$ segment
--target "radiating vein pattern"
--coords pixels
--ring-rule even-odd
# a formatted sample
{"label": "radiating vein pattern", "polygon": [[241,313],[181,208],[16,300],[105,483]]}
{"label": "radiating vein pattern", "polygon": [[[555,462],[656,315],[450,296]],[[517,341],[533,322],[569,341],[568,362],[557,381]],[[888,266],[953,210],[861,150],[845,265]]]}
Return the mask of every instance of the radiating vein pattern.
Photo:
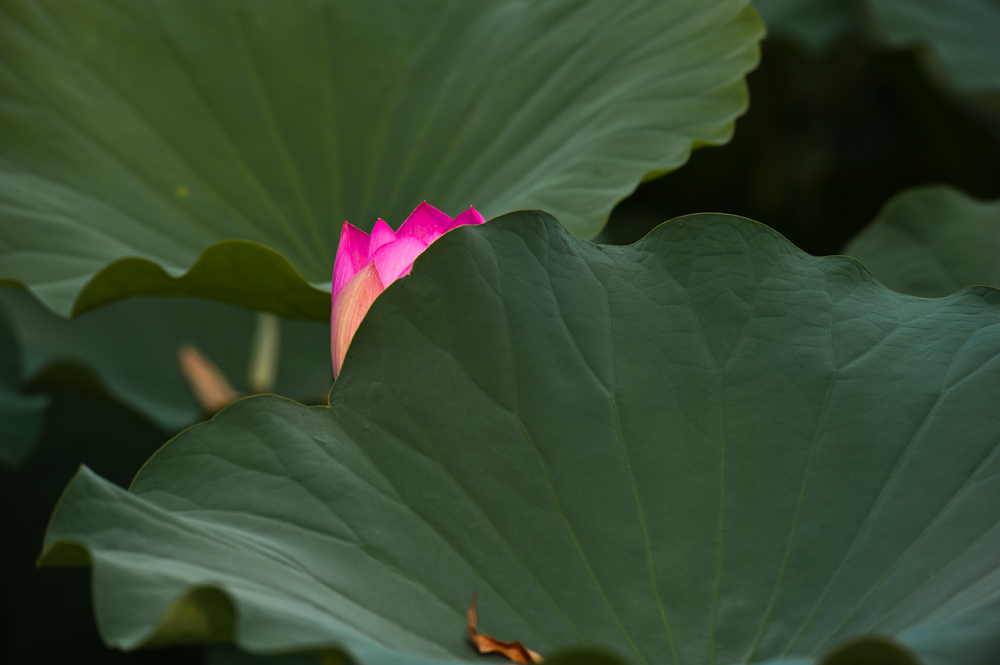
{"label": "radiating vein pattern", "polygon": [[[580,237],[597,234],[614,204],[629,194],[647,173],[682,166],[694,144],[724,144],[747,103],[742,77],[756,65],[763,27],[746,1],[638,0],[625,8],[597,0],[560,0],[538,4],[510,0],[410,2],[406,0],[272,2],[268,0],[95,0],[81,4],[44,0],[0,0],[0,206],[14,200],[27,214],[0,208],[0,279],[24,284],[61,315],[103,290],[109,300],[162,292],[164,287],[107,273],[109,264],[126,257],[145,258],[177,279],[212,245],[246,239],[273,249],[299,273],[295,291],[314,294],[328,285],[343,221],[370,230],[378,217],[395,227],[424,199],[453,216],[473,205],[488,217],[519,209],[545,207]],[[228,267],[221,260],[199,278],[203,294],[182,283],[178,292],[236,302],[230,288],[209,276]],[[69,243],[86,261],[60,262]],[[267,279],[250,275],[249,282],[259,290]],[[27,182],[35,196],[20,196]],[[329,316],[317,306],[312,318]]]}
{"label": "radiating vein pattern", "polygon": [[[852,258],[810,258],[765,227],[740,218],[704,214],[673,220],[630,248],[596,246],[572,237],[545,213],[527,211],[446,235],[419,257],[411,274],[384,291],[359,328],[327,407],[309,409],[275,397],[246,399],[177,438],[152,459],[126,494],[86,471],[70,487],[52,522],[47,559],[56,562],[82,543],[93,558],[98,619],[114,644],[131,648],[170,628],[159,619],[181,592],[196,586],[218,587],[238,608],[237,640],[244,648],[269,651],[337,646],[366,664],[473,658],[460,619],[476,591],[482,631],[547,653],[575,645],[603,647],[636,664],[730,665],[808,658],[872,629],[964,663],[996,650],[1000,616],[1000,429],[995,415],[1000,386],[1000,291],[980,286],[937,301],[889,292]],[[145,615],[120,611],[130,587],[146,593]]]}

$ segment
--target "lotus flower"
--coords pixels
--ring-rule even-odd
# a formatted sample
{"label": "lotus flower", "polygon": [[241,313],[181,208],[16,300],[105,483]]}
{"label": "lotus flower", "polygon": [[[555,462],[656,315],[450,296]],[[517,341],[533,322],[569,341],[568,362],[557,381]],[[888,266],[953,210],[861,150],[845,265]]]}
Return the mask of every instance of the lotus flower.
{"label": "lotus flower", "polygon": [[349,345],[361,321],[378,295],[396,279],[409,273],[416,257],[434,241],[448,231],[462,225],[484,223],[484,219],[472,206],[454,219],[423,201],[409,216],[395,233],[387,223],[379,218],[370,235],[346,222],[343,227],[334,267],[331,322],[331,347],[334,376],[339,374]]}

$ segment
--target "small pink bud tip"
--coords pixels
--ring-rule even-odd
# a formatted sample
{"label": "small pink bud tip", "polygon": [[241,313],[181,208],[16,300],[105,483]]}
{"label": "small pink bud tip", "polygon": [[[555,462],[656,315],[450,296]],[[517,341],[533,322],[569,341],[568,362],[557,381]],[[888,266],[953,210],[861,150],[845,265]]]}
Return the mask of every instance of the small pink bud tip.
{"label": "small pink bud tip", "polygon": [[415,259],[432,243],[446,232],[459,226],[481,224],[486,221],[472,206],[454,219],[423,201],[395,232],[380,218],[369,235],[345,221],[334,265],[331,322],[331,349],[334,377],[339,374],[349,345],[359,325],[373,302],[386,287],[401,276],[408,274]]}

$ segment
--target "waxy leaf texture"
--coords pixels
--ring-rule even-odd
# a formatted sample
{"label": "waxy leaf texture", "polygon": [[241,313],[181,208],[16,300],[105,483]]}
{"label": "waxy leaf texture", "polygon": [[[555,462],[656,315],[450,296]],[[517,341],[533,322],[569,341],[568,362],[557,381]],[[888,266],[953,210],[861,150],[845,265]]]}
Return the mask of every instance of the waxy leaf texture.
{"label": "waxy leaf texture", "polygon": [[763,26],[747,0],[638,0],[622,5],[601,0],[480,0],[368,0],[359,3],[334,0],[90,0],[82,2],[0,0],[0,240],[0,283],[23,284],[50,308],[67,317],[134,295],[188,295],[214,299],[288,316],[328,320],[329,281],[344,220],[369,232],[379,216],[395,227],[425,198],[452,216],[474,204],[487,218],[521,208],[546,208],[581,237],[597,235],[611,211],[647,174],[681,167],[694,146],[725,143],[748,102],[743,76],[756,65]]}
{"label": "waxy leaf texture", "polygon": [[[929,665],[990,665],[1000,649],[1000,290],[979,286],[936,301],[892,293],[853,258],[811,258],[762,225],[732,216],[700,215],[675,219],[629,247],[598,246],[573,237],[547,214],[528,210],[448,233],[418,258],[412,271],[380,295],[358,330],[326,407],[307,407],[272,396],[245,398],[176,438],[147,462],[127,493],[84,468],[68,487],[52,518],[42,564],[92,564],[97,621],[111,646],[127,649],[167,641],[233,639],[242,649],[262,653],[340,650],[366,665],[478,660],[464,634],[469,597],[477,590],[482,633],[517,639],[547,657],[567,648],[595,648],[636,664],[814,663],[871,648],[915,653]],[[872,632],[900,643],[860,641]]]}

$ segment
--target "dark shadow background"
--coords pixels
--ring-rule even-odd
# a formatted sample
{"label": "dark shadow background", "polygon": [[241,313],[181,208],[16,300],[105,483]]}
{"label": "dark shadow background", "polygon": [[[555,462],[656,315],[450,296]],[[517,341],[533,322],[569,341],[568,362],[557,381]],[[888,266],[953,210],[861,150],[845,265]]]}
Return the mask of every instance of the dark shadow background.
{"label": "dark shadow background", "polygon": [[104,477],[126,488],[141,466],[170,436],[104,397],[67,390],[55,391],[47,412],[43,434],[30,455],[16,472],[0,467],[0,663],[15,665],[88,665],[92,663],[148,665],[201,662],[203,649],[174,647],[126,653],[108,650],[99,638],[91,605],[90,570],[83,568],[36,569],[34,563],[39,554],[48,519],[61,493],[82,463]]}
{"label": "dark shadow background", "polygon": [[698,149],[682,169],[642,185],[614,209],[608,226],[597,241],[613,244],[629,244],[641,238],[656,225],[677,216],[700,212],[721,212],[744,216],[771,226],[803,250],[815,255],[835,254],[876,215],[887,200],[902,189],[927,183],[949,183],[978,198],[1000,198],[1000,117],[991,115],[970,100],[951,92],[925,75],[915,52],[875,50],[859,38],[849,38],[820,54],[807,53],[792,43],[770,38],[763,44],[761,66],[749,75],[750,109],[736,124],[734,139],[727,146]]}

